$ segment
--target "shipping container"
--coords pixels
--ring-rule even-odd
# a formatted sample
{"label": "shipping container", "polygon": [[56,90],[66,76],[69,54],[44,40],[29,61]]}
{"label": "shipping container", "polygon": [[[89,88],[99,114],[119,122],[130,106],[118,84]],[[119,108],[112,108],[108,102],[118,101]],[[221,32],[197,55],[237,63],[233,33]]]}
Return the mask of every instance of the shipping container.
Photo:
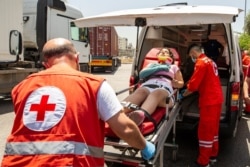
{"label": "shipping container", "polygon": [[92,60],[90,61],[91,71],[93,71],[95,67],[101,67],[105,70],[109,70],[113,71],[116,67],[120,66],[120,60],[118,57],[118,35],[114,27],[91,27],[90,29],[89,27],[90,51]]}

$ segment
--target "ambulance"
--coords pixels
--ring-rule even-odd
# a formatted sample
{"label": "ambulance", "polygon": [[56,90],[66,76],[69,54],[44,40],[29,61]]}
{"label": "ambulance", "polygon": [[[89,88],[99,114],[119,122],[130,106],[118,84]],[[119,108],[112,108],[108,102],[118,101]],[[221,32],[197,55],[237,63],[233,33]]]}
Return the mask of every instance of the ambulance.
{"label": "ambulance", "polygon": [[[192,73],[193,65],[189,60],[188,51],[189,46],[193,44],[204,46],[204,52],[214,47],[217,49],[219,54],[209,55],[215,61],[217,65],[224,97],[224,101],[221,109],[220,128],[221,134],[227,136],[235,136],[237,131],[238,123],[241,117],[243,108],[242,89],[243,91],[243,77],[241,57],[241,53],[237,37],[232,28],[232,23],[236,21],[237,17],[242,10],[235,7],[223,6],[194,6],[183,3],[171,4],[150,8],[125,10],[112,12],[80,19],[74,21],[76,25],[81,27],[110,26],[136,26],[139,33],[137,36],[137,47],[136,52],[132,66],[131,76],[129,81],[131,86],[139,82],[139,71],[141,70],[149,52],[155,49],[165,47],[171,48],[177,52],[177,59],[186,82]],[[189,99],[180,103],[179,121],[177,121],[177,128],[193,129],[197,128],[199,119],[198,96],[194,94]]]}

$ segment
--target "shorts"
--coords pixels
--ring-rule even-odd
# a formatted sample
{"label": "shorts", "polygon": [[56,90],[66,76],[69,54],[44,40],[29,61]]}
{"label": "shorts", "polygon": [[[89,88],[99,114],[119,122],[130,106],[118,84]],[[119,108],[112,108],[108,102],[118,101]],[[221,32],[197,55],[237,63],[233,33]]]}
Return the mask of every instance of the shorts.
{"label": "shorts", "polygon": [[[142,86],[148,89],[150,93],[154,91],[156,89],[162,89],[167,91],[169,93],[167,94],[172,94],[174,92],[172,87],[171,82],[168,82],[156,79],[151,79],[145,82],[140,86]],[[174,96],[172,96],[171,99],[172,103],[174,103]]]}

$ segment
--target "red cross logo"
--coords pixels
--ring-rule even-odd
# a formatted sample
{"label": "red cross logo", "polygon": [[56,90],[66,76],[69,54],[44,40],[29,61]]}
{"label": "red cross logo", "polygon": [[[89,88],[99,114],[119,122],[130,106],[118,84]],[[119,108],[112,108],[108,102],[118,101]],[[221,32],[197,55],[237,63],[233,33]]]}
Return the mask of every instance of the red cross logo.
{"label": "red cross logo", "polygon": [[66,98],[62,90],[57,87],[53,86],[44,86],[34,90],[28,97],[25,104],[23,111],[23,122],[26,127],[31,130],[36,131],[45,131],[55,126],[61,121],[65,114],[66,110]]}
{"label": "red cross logo", "polygon": [[45,112],[48,111],[55,111],[55,108],[56,104],[48,104],[48,101],[49,95],[43,95],[41,99],[40,104],[32,104],[30,108],[31,113],[32,112],[37,111],[37,116],[36,120],[39,121],[44,121],[45,116]]}

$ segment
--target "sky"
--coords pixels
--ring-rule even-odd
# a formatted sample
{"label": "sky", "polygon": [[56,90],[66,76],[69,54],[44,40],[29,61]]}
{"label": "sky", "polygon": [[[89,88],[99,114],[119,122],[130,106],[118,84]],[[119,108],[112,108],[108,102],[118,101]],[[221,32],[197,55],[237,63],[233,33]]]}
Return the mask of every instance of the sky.
{"label": "sky", "polygon": [[[135,9],[142,8],[155,7],[167,4],[172,3],[184,2],[183,0],[128,0],[124,1],[114,0],[66,0],[67,2],[80,9],[85,17],[91,16],[108,12],[127,9]],[[249,12],[250,8],[250,2],[247,3],[247,0],[186,0],[185,2],[187,2],[189,6],[190,5],[217,5],[230,6],[237,7],[243,10],[245,10],[245,6],[246,8],[246,16]],[[120,28],[116,28],[117,32],[120,37],[123,37],[128,38],[128,42],[133,44],[133,46],[135,46],[136,36],[136,28],[134,27],[118,27]],[[243,32],[244,20],[245,15],[245,11],[243,11],[242,11],[236,19],[236,23],[233,23],[233,27],[234,31],[239,32]]]}

